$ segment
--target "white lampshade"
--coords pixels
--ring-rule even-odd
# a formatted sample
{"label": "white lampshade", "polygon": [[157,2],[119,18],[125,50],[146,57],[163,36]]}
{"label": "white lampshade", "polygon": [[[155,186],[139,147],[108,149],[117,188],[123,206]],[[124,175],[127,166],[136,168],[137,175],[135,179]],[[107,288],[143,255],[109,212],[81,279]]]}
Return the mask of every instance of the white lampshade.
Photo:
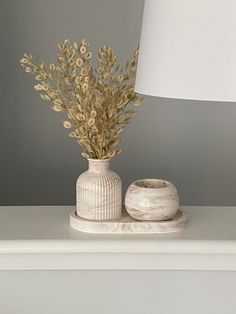
{"label": "white lampshade", "polygon": [[165,97],[175,98],[205,100],[226,101],[236,101],[236,0],[146,0],[145,3],[140,46],[140,50],[135,91],[142,94]]}

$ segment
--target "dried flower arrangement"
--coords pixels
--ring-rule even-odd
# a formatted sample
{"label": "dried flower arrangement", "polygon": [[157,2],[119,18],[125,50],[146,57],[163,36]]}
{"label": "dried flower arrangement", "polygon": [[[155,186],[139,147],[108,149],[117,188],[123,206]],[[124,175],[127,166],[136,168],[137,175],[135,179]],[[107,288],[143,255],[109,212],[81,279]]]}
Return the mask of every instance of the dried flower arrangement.
{"label": "dried flower arrangement", "polygon": [[97,159],[106,159],[116,156],[121,151],[117,147],[121,142],[121,133],[126,125],[129,123],[136,111],[127,108],[129,103],[136,105],[140,104],[143,100],[134,91],[134,82],[136,74],[137,61],[138,57],[138,48],[134,53],[132,58],[123,69],[117,63],[117,58],[114,54],[112,48],[104,46],[99,50],[98,57],[99,64],[97,70],[92,67],[90,63],[92,55],[88,43],[84,38],[81,42],[72,44],[67,38],[64,42],[58,45],[57,64],[47,64],[43,61],[38,59],[31,54],[24,54],[24,56],[20,61],[25,71],[34,75],[36,80],[41,82],[33,87],[40,92],[41,99],[50,101],[54,111],[63,113],[67,118],[63,123],[64,127],[73,130],[69,134],[69,136],[76,139],[83,148],[82,156]]}

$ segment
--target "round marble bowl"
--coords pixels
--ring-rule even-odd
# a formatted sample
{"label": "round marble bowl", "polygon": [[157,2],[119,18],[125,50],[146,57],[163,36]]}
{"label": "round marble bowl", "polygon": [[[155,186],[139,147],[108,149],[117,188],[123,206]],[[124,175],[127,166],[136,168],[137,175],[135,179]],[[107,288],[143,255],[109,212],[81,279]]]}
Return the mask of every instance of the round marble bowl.
{"label": "round marble bowl", "polygon": [[179,199],[178,193],[174,185],[170,182],[165,180],[153,179],[140,179],[142,180],[137,180],[130,184],[125,196],[125,205],[126,209],[130,216],[137,220],[154,220],[159,221],[168,220],[173,218],[180,208]]}

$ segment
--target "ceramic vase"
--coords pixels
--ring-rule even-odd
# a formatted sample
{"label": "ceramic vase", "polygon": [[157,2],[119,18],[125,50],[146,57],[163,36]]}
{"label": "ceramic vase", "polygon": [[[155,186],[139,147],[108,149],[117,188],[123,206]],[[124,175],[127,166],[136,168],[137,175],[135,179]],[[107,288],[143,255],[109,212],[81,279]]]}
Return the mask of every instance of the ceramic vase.
{"label": "ceramic vase", "polygon": [[87,171],[81,174],[77,180],[76,187],[76,197],[77,215],[80,217],[91,220],[103,221],[113,220],[117,220],[121,217],[122,203],[122,185],[120,177],[114,172],[110,168],[110,159],[88,159],[89,166]]}
{"label": "ceramic vase", "polygon": [[173,218],[180,208],[179,199],[178,193],[174,185],[170,182],[165,180],[153,179],[141,179],[133,182],[129,187],[126,194],[125,199],[125,203],[126,209],[130,216],[137,220],[154,220],[158,221],[167,220]]}

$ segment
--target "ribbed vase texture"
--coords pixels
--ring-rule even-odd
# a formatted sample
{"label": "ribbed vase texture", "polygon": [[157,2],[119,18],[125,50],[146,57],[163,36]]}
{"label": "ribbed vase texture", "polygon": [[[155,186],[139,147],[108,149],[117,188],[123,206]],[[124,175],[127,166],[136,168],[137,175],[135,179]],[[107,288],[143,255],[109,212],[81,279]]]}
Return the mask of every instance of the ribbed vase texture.
{"label": "ribbed vase texture", "polygon": [[77,180],[76,187],[76,192],[77,214],[79,216],[86,219],[97,220],[117,220],[121,217],[122,201],[122,185],[120,177],[114,172],[110,168],[110,160],[88,159],[89,165],[89,170],[81,174]]}

